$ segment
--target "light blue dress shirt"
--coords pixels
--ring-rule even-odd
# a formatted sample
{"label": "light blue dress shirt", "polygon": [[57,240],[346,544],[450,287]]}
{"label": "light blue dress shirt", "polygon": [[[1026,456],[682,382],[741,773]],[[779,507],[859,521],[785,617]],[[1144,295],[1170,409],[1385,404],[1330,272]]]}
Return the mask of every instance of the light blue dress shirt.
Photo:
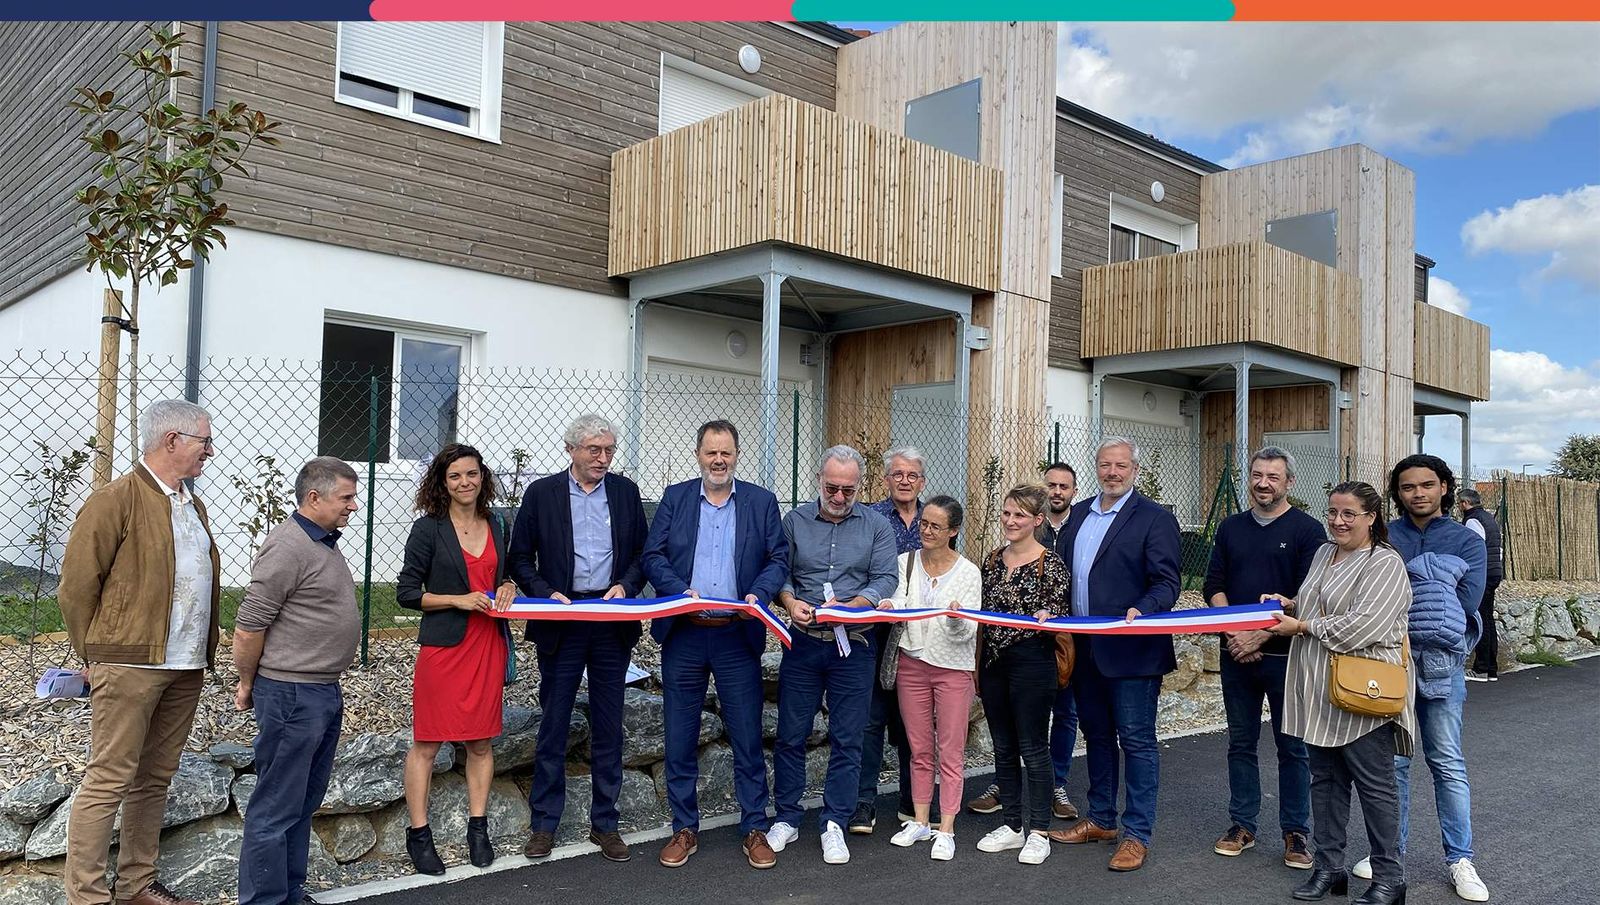
{"label": "light blue dress shirt", "polygon": [[[721,506],[714,505],[707,498],[702,484],[699,500],[699,513],[697,537],[690,584],[703,597],[725,599],[739,599],[735,561],[737,487],[735,482],[728,498]],[[733,611],[705,611],[706,615],[731,615]]]}
{"label": "light blue dress shirt", "polygon": [[1105,536],[1118,515],[1131,496],[1131,491],[1119,498],[1108,511],[1101,512],[1099,495],[1090,501],[1087,515],[1076,536],[1072,553],[1072,583],[1071,604],[1072,614],[1076,616],[1089,616],[1089,576]]}
{"label": "light blue dress shirt", "polygon": [[573,591],[604,591],[612,586],[613,548],[608,501],[603,478],[592,491],[585,492],[569,471],[569,498],[572,518],[574,559],[573,580]]}

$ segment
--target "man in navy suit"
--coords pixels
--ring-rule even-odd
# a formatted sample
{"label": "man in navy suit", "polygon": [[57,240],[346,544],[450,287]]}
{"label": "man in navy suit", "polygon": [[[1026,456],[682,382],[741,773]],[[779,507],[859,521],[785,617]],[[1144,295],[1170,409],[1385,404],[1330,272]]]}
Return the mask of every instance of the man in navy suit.
{"label": "man in navy suit", "polygon": [[[697,748],[709,678],[715,678],[720,712],[733,748],[736,796],[742,812],[743,851],[751,868],[771,868],[777,859],[766,838],[768,795],[762,739],[763,688],[760,661],[767,632],[760,621],[732,610],[711,610],[652,620],[651,634],[662,647],[662,681],[664,697],[665,775],[674,833],[662,850],[659,861],[666,867],[681,867],[696,850],[699,815],[697,797]],[[772,601],[787,578],[788,549],[775,496],[763,487],[733,479],[740,448],[736,427],[726,420],[713,420],[698,428],[695,453],[702,477],[668,487],[653,520],[641,564],[656,593],[766,603]]]}
{"label": "man in navy suit", "polygon": [[[646,535],[646,521],[637,485],[609,470],[617,448],[617,429],[603,417],[590,414],[576,419],[562,438],[572,464],[568,469],[535,481],[526,489],[508,550],[508,573],[525,596],[561,601],[637,596],[645,584],[640,559]],[[617,830],[617,803],[622,781],[622,727],[625,678],[631,651],[642,634],[640,623],[569,620],[529,620],[525,636],[535,644],[540,675],[539,700],[542,713],[529,801],[532,833],[524,853],[531,859],[549,855],[565,803],[565,766],[570,724],[579,686],[587,669],[591,747],[592,802],[590,839],[610,861],[627,861],[630,855]]]}
{"label": "man in navy suit", "polygon": [[[1066,844],[1116,840],[1119,744],[1126,769],[1126,798],[1121,818],[1122,840],[1108,866],[1113,870],[1130,871],[1143,866],[1153,831],[1159,775],[1156,718],[1162,676],[1177,667],[1171,638],[1166,635],[1077,636],[1074,677],[1080,727],[1086,741],[1090,785],[1087,816],[1066,830],[1051,831],[1052,839]],[[1172,610],[1179,593],[1179,531],[1174,515],[1134,489],[1139,469],[1139,450],[1132,440],[1113,436],[1101,442],[1096,458],[1100,493],[1073,506],[1059,545],[1072,573],[1071,607],[1074,616],[1122,616],[1130,622],[1138,616]]]}

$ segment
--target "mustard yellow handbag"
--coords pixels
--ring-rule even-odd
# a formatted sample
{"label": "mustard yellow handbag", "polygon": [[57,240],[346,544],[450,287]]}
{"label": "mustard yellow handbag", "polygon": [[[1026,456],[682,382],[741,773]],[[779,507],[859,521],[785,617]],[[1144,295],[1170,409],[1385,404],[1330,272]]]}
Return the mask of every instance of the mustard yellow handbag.
{"label": "mustard yellow handbag", "polygon": [[1347,654],[1329,653],[1329,691],[1331,703],[1347,712],[1380,719],[1395,717],[1403,711],[1408,691],[1409,642],[1407,638],[1402,645],[1402,663],[1398,664]]}

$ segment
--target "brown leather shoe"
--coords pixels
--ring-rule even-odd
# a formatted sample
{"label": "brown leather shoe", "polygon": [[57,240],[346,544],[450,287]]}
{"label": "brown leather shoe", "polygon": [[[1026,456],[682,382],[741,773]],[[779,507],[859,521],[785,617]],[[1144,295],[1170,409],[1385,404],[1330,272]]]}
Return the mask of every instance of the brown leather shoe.
{"label": "brown leather shoe", "polygon": [[1124,837],[1108,865],[1109,870],[1124,872],[1137,870],[1143,866],[1148,850],[1146,845],[1133,838]]}
{"label": "brown leather shoe", "polygon": [[625,862],[631,859],[630,850],[617,831],[603,832],[592,828],[588,840],[599,847],[603,856],[608,860],[615,862]]}
{"label": "brown leather shoe", "polygon": [[553,847],[553,832],[535,831],[531,835],[524,849],[524,856],[530,859],[540,859],[549,856]]}
{"label": "brown leather shoe", "polygon": [[181,897],[171,891],[158,881],[154,881],[131,898],[119,901],[119,905],[201,905],[200,901]]}
{"label": "brown leather shoe", "polygon": [[1052,811],[1055,818],[1062,820],[1077,820],[1080,815],[1078,810],[1071,801],[1064,786],[1058,786],[1053,790],[1052,803]]}
{"label": "brown leather shoe", "polygon": [[988,814],[997,813],[1002,807],[998,799],[999,789],[998,784],[991,784],[976,798],[967,803],[967,808],[974,813],[981,814]]}
{"label": "brown leather shoe", "polygon": [[1064,844],[1080,844],[1094,842],[1108,842],[1116,840],[1118,836],[1117,830],[1100,827],[1087,817],[1064,830],[1051,830],[1047,833],[1052,841]]}
{"label": "brown leather shoe", "polygon": [[1214,843],[1214,853],[1229,857],[1236,857],[1244,851],[1254,847],[1256,843],[1256,837],[1250,831],[1238,825],[1234,825]]}
{"label": "brown leather shoe", "polygon": [[1289,831],[1284,834],[1284,843],[1285,847],[1284,864],[1292,869],[1309,870],[1313,867],[1313,860],[1309,850],[1306,834],[1298,831]]}
{"label": "brown leather shoe", "polygon": [[774,867],[776,863],[776,854],[768,842],[765,832],[758,830],[752,830],[745,839],[742,847],[750,866],[757,869],[766,869]]}
{"label": "brown leather shoe", "polygon": [[673,868],[679,867],[687,863],[689,857],[697,852],[697,836],[695,831],[687,828],[676,831],[661,851],[659,858],[661,864],[666,867]]}

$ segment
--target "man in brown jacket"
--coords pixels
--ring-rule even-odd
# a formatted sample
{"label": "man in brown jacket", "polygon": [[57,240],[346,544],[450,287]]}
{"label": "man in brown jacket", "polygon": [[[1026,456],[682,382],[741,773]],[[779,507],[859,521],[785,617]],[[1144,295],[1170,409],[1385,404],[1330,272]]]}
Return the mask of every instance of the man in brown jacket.
{"label": "man in brown jacket", "polygon": [[213,451],[210,417],[204,409],[180,399],[154,402],[141,417],[142,456],[134,470],[90,494],[75,522],[66,547],[58,599],[73,646],[90,667],[91,757],[70,815],[64,882],[68,905],[105,905],[114,901],[105,877],[113,827],[120,805],[122,814],[115,901],[118,905],[200,905],[173,893],[156,880],[155,868],[168,788],[196,712],[206,667],[213,664],[219,633],[220,561],[203,506],[182,481],[198,476]]}

